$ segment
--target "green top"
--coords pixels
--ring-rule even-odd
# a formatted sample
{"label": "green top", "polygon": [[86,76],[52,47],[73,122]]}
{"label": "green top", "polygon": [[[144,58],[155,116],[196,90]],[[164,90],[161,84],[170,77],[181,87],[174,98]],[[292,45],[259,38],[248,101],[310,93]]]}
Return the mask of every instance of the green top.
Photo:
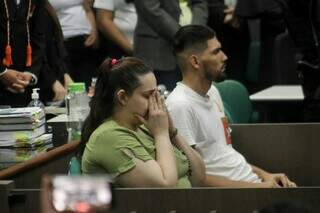
{"label": "green top", "polygon": [[[121,126],[112,120],[108,120],[102,124],[94,131],[89,140],[84,151],[82,159],[82,170],[84,174],[107,173],[113,177],[115,177],[130,170],[135,167],[134,157],[144,161],[155,159],[156,150],[155,149],[154,140],[150,135],[147,129],[144,127],[139,128],[140,131],[136,132]],[[174,154],[175,152],[179,180],[177,187],[184,188],[188,188],[192,186],[188,178],[189,163],[187,158],[181,151],[174,147]]]}

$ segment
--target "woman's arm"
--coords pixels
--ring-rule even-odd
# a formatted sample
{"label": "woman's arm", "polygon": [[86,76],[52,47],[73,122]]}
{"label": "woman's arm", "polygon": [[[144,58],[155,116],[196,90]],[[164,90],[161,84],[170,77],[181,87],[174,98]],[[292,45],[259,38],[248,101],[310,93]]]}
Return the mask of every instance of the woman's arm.
{"label": "woman's arm", "polygon": [[150,160],[145,162],[137,158],[134,157],[135,167],[127,172],[122,174],[117,178],[117,182],[121,185],[127,187],[176,187],[178,179],[176,164],[172,146],[168,134],[164,134],[162,135],[158,135],[155,140],[156,154],[156,160]]}
{"label": "woman's arm", "polygon": [[154,92],[149,99],[149,107],[148,120],[138,115],[136,115],[139,120],[147,127],[153,136],[155,141],[156,153],[155,160],[151,160],[144,162],[134,157],[135,166],[133,169],[123,174],[118,177],[118,181],[121,185],[131,187],[174,187],[177,185],[178,177],[174,152],[173,147],[170,141],[168,128],[169,126],[168,121],[168,117],[164,105],[163,101],[160,97],[159,92]]}
{"label": "woman's arm", "polygon": [[172,143],[174,144],[186,155],[189,160],[191,172],[190,180],[193,186],[202,186],[204,182],[206,174],[205,173],[205,166],[202,158],[196,150],[195,150],[190,146],[187,143],[182,136],[178,135],[177,135],[173,138],[172,139]]}

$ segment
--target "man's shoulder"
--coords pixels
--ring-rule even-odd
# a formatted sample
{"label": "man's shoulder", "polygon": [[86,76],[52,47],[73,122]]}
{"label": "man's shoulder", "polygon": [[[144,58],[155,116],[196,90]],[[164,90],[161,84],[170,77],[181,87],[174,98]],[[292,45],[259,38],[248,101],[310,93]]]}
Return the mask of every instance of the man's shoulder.
{"label": "man's shoulder", "polygon": [[169,105],[185,105],[185,104],[189,105],[190,103],[190,99],[186,91],[182,88],[178,86],[170,93],[170,94],[166,100],[166,104]]}

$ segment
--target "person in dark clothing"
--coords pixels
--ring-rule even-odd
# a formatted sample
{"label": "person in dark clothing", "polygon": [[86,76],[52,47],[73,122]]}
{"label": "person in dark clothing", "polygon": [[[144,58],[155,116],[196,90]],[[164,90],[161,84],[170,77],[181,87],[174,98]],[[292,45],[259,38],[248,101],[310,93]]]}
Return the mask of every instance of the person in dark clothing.
{"label": "person in dark clothing", "polygon": [[[154,68],[154,73],[157,79],[158,84],[164,84],[168,90],[172,90],[175,86],[176,82],[180,80],[180,73],[172,51],[174,36],[181,26],[179,22],[181,13],[180,2],[179,0],[135,0],[134,2],[138,17],[138,22],[135,30],[134,43],[134,56],[143,60]],[[207,25],[207,1],[201,0],[188,0],[187,3],[192,15],[192,19],[190,24],[194,24]]]}
{"label": "person in dark clothing", "polygon": [[223,48],[223,51],[227,54],[229,59],[226,71],[228,78],[236,79],[244,83],[245,79],[245,73],[247,68],[248,52],[248,47],[250,42],[250,38],[249,34],[247,21],[238,17],[235,13],[235,5],[233,4],[229,5],[227,1],[223,0],[208,0],[208,26],[215,30]]}
{"label": "person in dark clothing", "polygon": [[320,49],[319,45],[320,37],[320,0],[275,0],[280,4],[283,10],[283,14],[287,24],[289,32],[302,56],[301,60],[298,61],[298,68],[299,77],[301,80],[303,91],[305,96],[304,105],[304,121],[320,121]]}
{"label": "person in dark clothing", "polygon": [[[39,77],[43,62],[43,53],[45,45],[45,36],[43,30],[46,23],[43,21],[44,14],[43,1],[27,0],[18,0],[14,1],[10,0],[0,0],[0,72],[8,71],[13,74],[12,70],[22,74],[16,74],[17,79],[23,77],[26,72],[30,73],[25,81],[30,83],[29,85],[36,84]],[[10,89],[10,85],[2,84],[0,86],[0,105],[9,105],[13,107],[23,107],[27,105],[30,100],[31,87],[25,87],[25,89],[15,90]]]}
{"label": "person in dark clothing", "polygon": [[44,65],[43,70],[40,74],[41,83],[39,81],[40,93],[40,98],[44,103],[51,102],[62,101],[67,93],[67,89],[69,84],[73,82],[73,81],[69,75],[68,69],[66,65],[67,52],[64,46],[63,36],[60,24],[57,16],[54,9],[49,2],[45,0],[45,7],[47,23],[45,30],[46,50],[44,59],[45,61]]}
{"label": "person in dark clothing", "polygon": [[[304,121],[320,121],[320,49],[319,45],[320,31],[320,0],[250,0],[239,0],[238,3],[236,13],[241,16],[248,18],[253,18],[258,17],[268,22],[269,29],[268,27],[264,32],[277,34],[283,31],[283,27],[287,28],[292,38],[302,57],[297,63],[298,78],[300,78],[305,98],[304,101],[304,110],[303,115]],[[265,35],[262,31],[261,36]]]}

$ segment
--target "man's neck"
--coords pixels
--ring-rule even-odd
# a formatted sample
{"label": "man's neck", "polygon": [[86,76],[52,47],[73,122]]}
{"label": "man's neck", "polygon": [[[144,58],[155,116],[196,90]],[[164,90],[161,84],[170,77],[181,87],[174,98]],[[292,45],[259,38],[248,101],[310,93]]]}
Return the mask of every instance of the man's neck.
{"label": "man's neck", "polygon": [[183,78],[182,83],[186,85],[192,89],[194,91],[200,95],[204,97],[206,96],[211,86],[212,82],[197,75],[185,75],[187,76],[183,76]]}

